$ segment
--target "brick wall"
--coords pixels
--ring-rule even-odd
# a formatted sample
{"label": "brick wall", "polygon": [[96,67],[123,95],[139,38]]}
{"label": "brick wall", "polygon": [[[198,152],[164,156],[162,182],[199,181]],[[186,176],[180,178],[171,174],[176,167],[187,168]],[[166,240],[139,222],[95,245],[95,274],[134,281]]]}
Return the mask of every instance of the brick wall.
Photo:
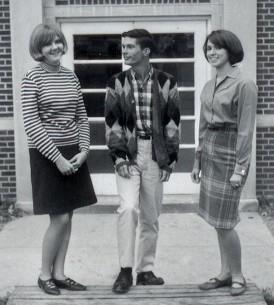
{"label": "brick wall", "polygon": [[[258,115],[274,115],[274,2],[271,0],[258,0],[257,3],[258,14],[257,19],[257,83],[259,91],[258,107],[257,111]],[[264,127],[258,126],[257,131],[257,195],[260,196],[274,197],[274,127]]]}
{"label": "brick wall", "polygon": [[0,67],[1,65],[0,74],[0,117],[13,117],[13,107],[12,84],[12,77],[11,54],[11,49],[10,24],[9,1],[5,0],[6,1],[0,0]]}
{"label": "brick wall", "polygon": [[16,198],[16,187],[15,158],[14,135],[14,131],[5,131],[1,130],[0,133],[0,190],[1,200],[7,198]]}
{"label": "brick wall", "polygon": [[[9,0],[0,0],[0,76],[0,121],[13,117],[13,106],[12,83],[11,47],[10,26]],[[14,130],[0,130],[0,200],[7,198],[16,198],[16,186],[15,163]]]}

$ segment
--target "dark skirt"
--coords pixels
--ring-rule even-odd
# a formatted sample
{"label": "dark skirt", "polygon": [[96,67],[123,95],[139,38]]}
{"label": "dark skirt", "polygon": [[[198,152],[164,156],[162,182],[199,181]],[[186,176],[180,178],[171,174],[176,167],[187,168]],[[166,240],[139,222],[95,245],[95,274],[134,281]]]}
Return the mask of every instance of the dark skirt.
{"label": "dark skirt", "polygon": [[246,180],[246,175],[243,179],[242,186],[236,189],[231,187],[230,179],[233,174],[236,162],[236,152],[237,130],[212,130],[208,129],[203,140],[203,144],[201,164],[201,184],[199,205],[198,214],[206,220],[211,225],[219,229],[232,229],[240,220],[238,209],[241,193]]}
{"label": "dark skirt", "polygon": [[[64,214],[78,208],[96,203],[97,202],[86,161],[85,161],[76,173],[69,176],[62,175],[55,163],[54,163],[45,157],[36,149],[29,149],[30,157],[31,176],[33,200],[33,212],[35,215],[48,214]],[[69,160],[79,152],[78,145],[72,145],[70,146],[58,147],[58,148],[64,157]]]}

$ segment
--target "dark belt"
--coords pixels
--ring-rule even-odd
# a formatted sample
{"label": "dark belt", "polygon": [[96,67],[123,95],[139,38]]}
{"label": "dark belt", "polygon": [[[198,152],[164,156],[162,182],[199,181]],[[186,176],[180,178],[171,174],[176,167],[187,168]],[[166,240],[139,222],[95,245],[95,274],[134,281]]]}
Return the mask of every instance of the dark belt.
{"label": "dark belt", "polygon": [[149,140],[153,137],[150,135],[138,135],[138,138],[144,140]]}
{"label": "dark belt", "polygon": [[225,124],[223,125],[212,125],[208,124],[207,127],[210,130],[225,131],[237,131],[237,128],[235,127],[230,126]]}

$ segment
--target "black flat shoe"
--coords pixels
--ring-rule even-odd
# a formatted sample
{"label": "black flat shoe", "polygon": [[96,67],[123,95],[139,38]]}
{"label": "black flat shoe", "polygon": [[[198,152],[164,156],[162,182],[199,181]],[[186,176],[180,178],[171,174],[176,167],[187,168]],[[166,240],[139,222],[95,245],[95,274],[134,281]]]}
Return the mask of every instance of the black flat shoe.
{"label": "black flat shoe", "polygon": [[45,293],[53,295],[60,295],[60,291],[59,290],[53,281],[53,279],[49,279],[45,281],[44,281],[39,278],[38,279],[38,284],[39,288],[41,288]]}
{"label": "black flat shoe", "polygon": [[224,280],[219,280],[218,278],[214,278],[210,279],[210,281],[204,283],[199,285],[199,289],[203,290],[207,290],[216,289],[222,287],[231,286],[232,282],[232,278],[230,277]]}
{"label": "black flat shoe", "polygon": [[136,283],[136,285],[162,285],[164,284],[164,280],[160,277],[156,277],[152,271],[148,271],[150,272],[144,272],[138,273]]}
{"label": "black flat shoe", "polygon": [[67,278],[64,280],[58,280],[53,278],[53,281],[58,288],[67,289],[67,290],[76,291],[83,291],[87,289],[87,287],[69,278]]}
{"label": "black flat shoe", "polygon": [[112,291],[116,293],[121,293],[119,294],[127,293],[132,285],[133,285],[133,277],[131,272],[126,273],[126,272],[121,271],[118,276],[114,284],[113,283]]}

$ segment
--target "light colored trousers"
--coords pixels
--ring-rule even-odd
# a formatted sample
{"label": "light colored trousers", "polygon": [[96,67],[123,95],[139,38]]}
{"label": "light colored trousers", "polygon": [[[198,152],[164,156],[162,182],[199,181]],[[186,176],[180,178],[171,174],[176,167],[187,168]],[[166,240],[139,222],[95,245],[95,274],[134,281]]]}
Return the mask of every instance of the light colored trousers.
{"label": "light colored trousers", "polygon": [[135,253],[136,230],[139,220],[140,228],[140,234],[138,244],[136,273],[151,271],[154,265],[159,229],[159,216],[161,211],[163,196],[163,183],[159,181],[160,170],[157,163],[152,160],[152,144],[151,140],[144,140],[138,139],[138,146],[137,165],[131,166],[131,178],[123,178],[116,173],[116,180],[118,192],[120,199],[120,205],[118,209],[118,223],[117,225],[119,262],[121,267],[134,267]]}

